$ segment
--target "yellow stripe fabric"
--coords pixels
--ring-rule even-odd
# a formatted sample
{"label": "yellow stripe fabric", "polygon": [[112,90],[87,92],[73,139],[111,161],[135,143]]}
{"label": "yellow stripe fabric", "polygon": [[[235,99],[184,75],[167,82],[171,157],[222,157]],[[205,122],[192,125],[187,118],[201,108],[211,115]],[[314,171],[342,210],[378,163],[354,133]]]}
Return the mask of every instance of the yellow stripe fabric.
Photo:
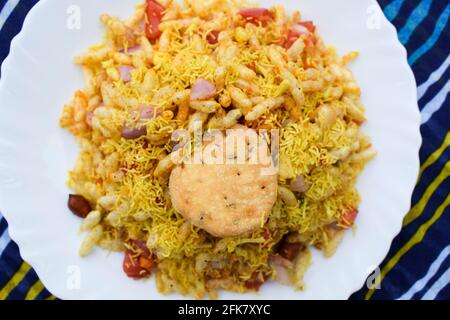
{"label": "yellow stripe fabric", "polygon": [[48,300],[56,300],[56,297],[52,295],[47,298],[45,299]]}
{"label": "yellow stripe fabric", "polygon": [[450,175],[450,162],[448,160],[443,169],[439,174],[427,188],[419,201],[409,212],[405,217],[403,222],[403,226],[406,226],[419,217],[422,213],[428,201],[432,195],[443,181]]}
{"label": "yellow stripe fabric", "polygon": [[[439,206],[434,214],[427,222],[420,226],[416,232],[406,244],[395,254],[385,266],[382,270],[380,276],[380,281],[382,281],[388,272],[395,266],[405,253],[409,250],[415,245],[421,242],[426,234],[429,228],[441,217],[443,213],[450,203],[450,195],[447,196],[443,203]],[[370,299],[373,295],[376,289],[370,289],[367,293],[365,297],[366,300]]]}
{"label": "yellow stripe fabric", "polygon": [[23,279],[27,273],[31,268],[27,263],[23,262],[18,270],[13,276],[0,291],[0,300],[4,300],[8,297],[11,292]]}
{"label": "yellow stripe fabric", "polygon": [[40,280],[38,280],[32,285],[28,291],[26,297],[25,295],[25,300],[34,300],[44,288],[44,286]]}
{"label": "yellow stripe fabric", "polygon": [[448,131],[446,136],[442,144],[437,150],[432,153],[422,165],[420,169],[418,180],[420,180],[421,177],[424,171],[435,162],[436,162],[445,150],[450,144],[450,131]]}

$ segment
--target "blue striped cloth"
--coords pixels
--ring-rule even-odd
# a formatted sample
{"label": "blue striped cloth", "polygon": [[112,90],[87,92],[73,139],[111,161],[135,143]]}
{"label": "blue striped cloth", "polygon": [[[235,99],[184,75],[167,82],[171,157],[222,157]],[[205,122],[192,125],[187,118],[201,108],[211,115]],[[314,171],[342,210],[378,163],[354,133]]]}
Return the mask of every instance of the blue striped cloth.
{"label": "blue striped cloth", "polygon": [[[423,144],[420,150],[421,174],[411,200],[411,209],[404,221],[404,226],[400,234],[394,239],[390,251],[380,267],[380,289],[370,290],[365,286],[352,295],[351,299],[450,299],[450,213],[448,208],[450,201],[450,164],[449,160],[450,152],[450,105],[448,94],[450,87],[449,79],[450,71],[450,31],[448,27],[448,21],[450,13],[450,2],[443,0],[378,0],[386,16],[397,27],[399,39],[408,50],[408,60],[414,72],[418,85],[419,106],[422,114],[421,132],[423,137]],[[0,215],[0,299],[55,299],[44,287],[31,267],[21,259],[17,245],[8,237],[7,223]],[[11,40],[20,30],[25,16],[38,0],[0,0],[0,62],[8,55]]]}

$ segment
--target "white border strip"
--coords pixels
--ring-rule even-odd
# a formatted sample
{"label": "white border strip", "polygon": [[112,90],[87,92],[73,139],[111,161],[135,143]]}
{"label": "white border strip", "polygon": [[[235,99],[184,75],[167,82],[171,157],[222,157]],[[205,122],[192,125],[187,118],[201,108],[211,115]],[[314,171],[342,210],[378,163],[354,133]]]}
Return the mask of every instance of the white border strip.
{"label": "white border strip", "polygon": [[8,232],[8,229],[5,229],[3,233],[0,238],[0,256],[2,255],[7,246],[11,241],[11,237],[10,239]]}
{"label": "white border strip", "polygon": [[442,289],[443,289],[449,284],[450,280],[450,268],[446,270],[446,271],[432,286],[421,299],[422,300],[435,300],[436,297]]}
{"label": "white border strip", "polygon": [[398,298],[398,300],[410,300],[413,296],[424,288],[429,281],[438,271],[440,267],[444,261],[450,253],[450,245],[441,251],[439,255],[431,265],[428,270],[425,276],[414,283],[414,284],[408,291]]}
{"label": "white border strip", "polygon": [[432,115],[442,107],[450,90],[450,80],[448,80],[446,84],[432,100],[428,102],[422,110],[421,113],[421,124],[427,123],[432,116]]}
{"label": "white border strip", "polygon": [[431,74],[427,80],[427,81],[423,83],[418,87],[417,91],[419,100],[424,96],[429,88],[435,83],[440,80],[450,64],[450,55],[449,55],[440,67],[433,72]]}

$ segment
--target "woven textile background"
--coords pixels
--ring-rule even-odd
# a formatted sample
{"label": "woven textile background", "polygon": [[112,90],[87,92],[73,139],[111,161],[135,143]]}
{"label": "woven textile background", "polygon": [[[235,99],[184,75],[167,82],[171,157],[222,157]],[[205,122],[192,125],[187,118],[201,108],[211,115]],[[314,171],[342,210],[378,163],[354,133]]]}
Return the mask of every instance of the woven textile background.
{"label": "woven textile background", "polygon": [[[408,59],[417,80],[419,104],[422,116],[421,132],[423,137],[423,144],[420,151],[421,173],[411,200],[411,210],[405,218],[402,232],[394,239],[389,253],[381,265],[381,288],[376,290],[368,290],[365,286],[352,295],[351,299],[450,299],[450,212],[449,208],[450,172],[450,131],[450,103],[448,95],[450,88],[450,32],[448,24],[450,12],[450,2],[446,0],[378,0],[385,14],[397,28],[400,41],[404,44],[408,52]],[[44,287],[31,267],[21,259],[18,246],[9,238],[7,221],[0,214],[0,299],[56,299]],[[38,0],[0,0],[0,63],[8,55],[12,38],[20,31],[25,17]],[[9,106],[1,105],[0,110]]]}

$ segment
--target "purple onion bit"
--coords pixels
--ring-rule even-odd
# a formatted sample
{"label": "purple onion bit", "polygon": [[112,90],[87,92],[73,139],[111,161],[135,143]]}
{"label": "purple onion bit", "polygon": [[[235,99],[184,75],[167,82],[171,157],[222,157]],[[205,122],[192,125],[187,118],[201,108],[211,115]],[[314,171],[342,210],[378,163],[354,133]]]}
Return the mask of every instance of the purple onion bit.
{"label": "purple onion bit", "polygon": [[147,133],[146,125],[138,128],[132,128],[124,126],[122,129],[121,134],[122,137],[126,139],[137,139],[142,136],[145,136]]}

